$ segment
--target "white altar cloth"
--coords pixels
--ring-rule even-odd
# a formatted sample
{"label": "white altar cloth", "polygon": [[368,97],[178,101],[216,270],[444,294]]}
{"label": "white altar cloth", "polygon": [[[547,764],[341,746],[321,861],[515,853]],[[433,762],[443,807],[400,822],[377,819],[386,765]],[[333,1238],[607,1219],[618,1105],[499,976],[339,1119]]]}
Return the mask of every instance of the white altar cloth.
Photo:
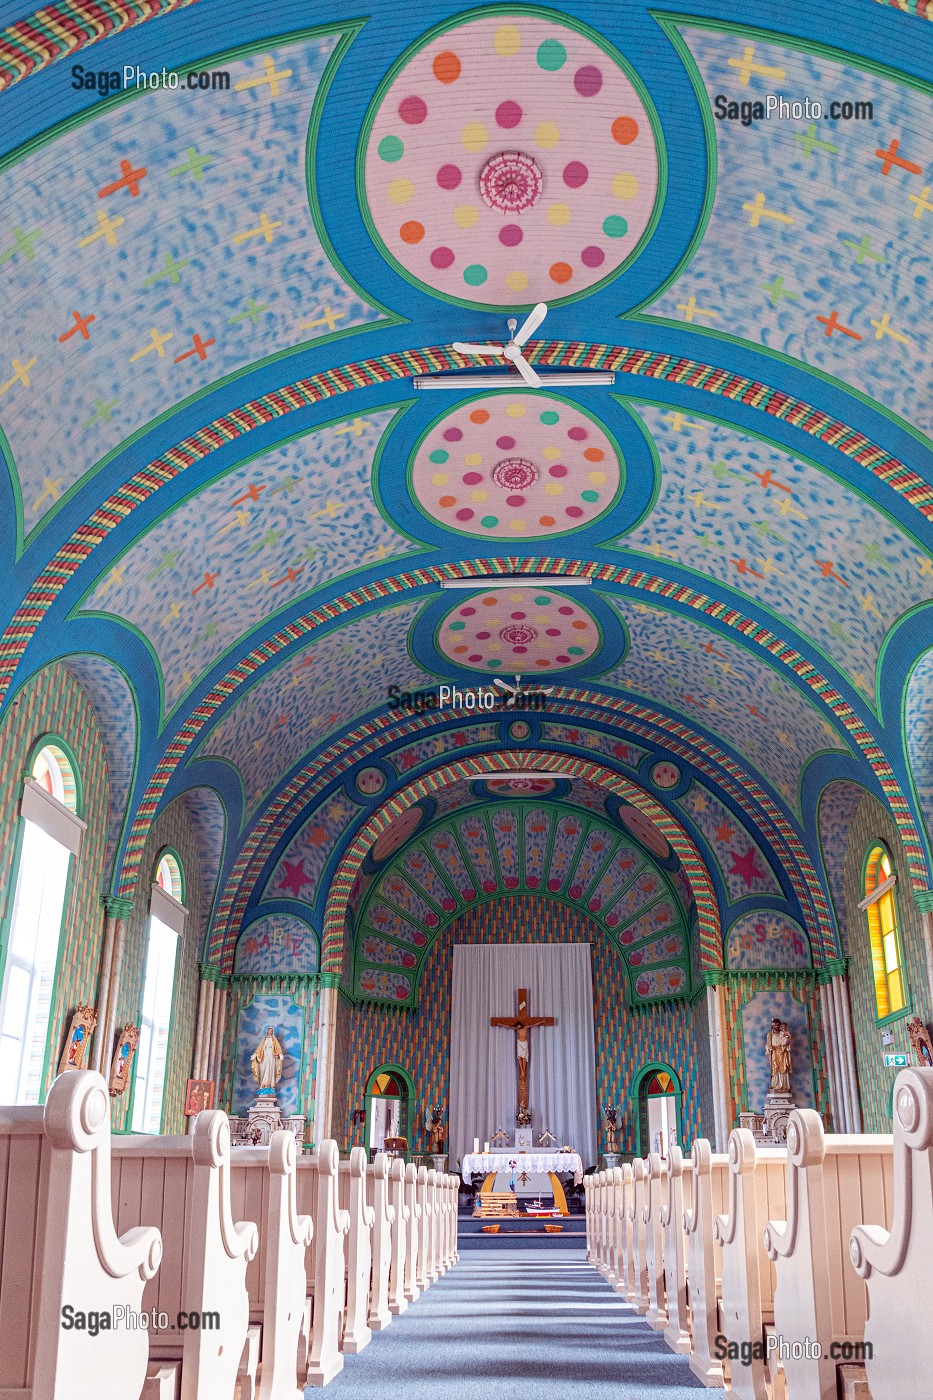
{"label": "white altar cloth", "polygon": [[507,1172],[513,1160],[525,1173],[554,1173],[560,1175],[572,1172],[575,1184],[579,1185],[583,1179],[583,1164],[580,1155],[575,1152],[561,1152],[498,1150],[490,1153],[466,1154],[462,1161],[462,1176],[464,1181],[469,1183],[474,1173]]}

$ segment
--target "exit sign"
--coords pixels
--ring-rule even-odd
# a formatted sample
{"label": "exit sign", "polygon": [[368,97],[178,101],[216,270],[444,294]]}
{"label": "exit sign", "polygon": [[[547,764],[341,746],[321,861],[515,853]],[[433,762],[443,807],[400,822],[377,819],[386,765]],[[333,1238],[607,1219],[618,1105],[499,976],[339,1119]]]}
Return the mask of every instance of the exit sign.
{"label": "exit sign", "polygon": [[885,1052],[883,1056],[884,1067],[891,1067],[902,1068],[909,1067],[909,1057],[907,1053],[903,1052]]}

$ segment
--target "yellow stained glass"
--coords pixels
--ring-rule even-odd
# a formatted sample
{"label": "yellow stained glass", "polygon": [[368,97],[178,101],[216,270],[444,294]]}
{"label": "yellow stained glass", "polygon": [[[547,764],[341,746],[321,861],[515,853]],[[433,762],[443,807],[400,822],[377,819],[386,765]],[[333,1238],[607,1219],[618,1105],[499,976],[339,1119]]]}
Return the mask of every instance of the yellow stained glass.
{"label": "yellow stained glass", "polygon": [[[891,886],[866,906],[877,1014],[880,1019],[904,1009],[906,1002],[901,964],[901,955],[894,890]],[[877,845],[869,855],[865,873],[865,897],[869,898],[891,878],[892,868],[889,855],[883,847]]]}

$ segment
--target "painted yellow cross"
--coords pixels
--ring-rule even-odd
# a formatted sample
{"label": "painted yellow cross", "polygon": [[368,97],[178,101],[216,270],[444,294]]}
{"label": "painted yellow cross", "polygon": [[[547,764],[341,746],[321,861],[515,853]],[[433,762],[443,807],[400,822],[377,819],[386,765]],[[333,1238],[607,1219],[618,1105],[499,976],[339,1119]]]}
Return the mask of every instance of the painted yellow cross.
{"label": "painted yellow cross", "polygon": [[933,560],[928,556],[918,556],[917,561],[920,567],[920,576],[933,575]]}
{"label": "painted yellow cross", "polygon": [[53,480],[46,476],[43,481],[44,489],[42,493],[32,504],[31,510],[33,512],[37,511],[41,504],[48,498],[50,502],[55,502],[60,498],[63,481],[62,476]]}
{"label": "painted yellow cross", "polygon": [[877,607],[874,599],[871,593],[866,592],[861,595],[860,604],[861,602],[861,610],[866,613],[871,613],[880,619],[884,617]]}
{"label": "painted yellow cross", "polygon": [[165,358],[164,345],[173,338],[173,333],[162,334],[155,328],[150,328],[150,343],[131,355],[130,362],[135,362],[147,355],[154,350],[160,358]]}
{"label": "painted yellow cross", "polygon": [[122,215],[112,219],[102,208],[98,213],[98,229],[84,238],[78,240],[78,246],[82,248],[87,246],[99,239],[104,238],[109,246],[113,247],[117,246],[116,230],[126,221]]}
{"label": "painted yellow cross", "polygon": [[111,587],[122,582],[127,566],[124,562],[124,565],[114,566],[98,590],[98,596],[103,595]]}
{"label": "painted yellow cross", "polygon": [[919,195],[909,195],[908,199],[916,205],[913,215],[914,219],[920,219],[922,215],[925,211],[933,211],[933,202],[929,198],[933,186],[927,185],[921,191]]}
{"label": "painted yellow cross", "polygon": [[884,313],[879,321],[872,319],[870,323],[876,330],[875,339],[880,341],[885,335],[903,344],[908,345],[911,343],[908,337],[894,330],[890,326],[890,317],[888,313]]}
{"label": "painted yellow cross", "polygon": [[180,619],[181,615],[181,607],[177,602],[173,602],[170,607],[168,613],[163,617],[162,622],[163,627],[171,621]]}
{"label": "painted yellow cross", "polygon": [[232,241],[233,245],[238,245],[254,237],[263,236],[267,244],[272,242],[274,230],[282,226],[280,221],[270,221],[264,211],[259,214],[259,227],[247,230],[234,235]]}
{"label": "painted yellow cross", "polygon": [[755,44],[745,46],[741,60],[735,57],[728,59],[728,66],[738,69],[740,86],[748,86],[752,73],[780,81],[786,76],[783,68],[754,63]]}
{"label": "painted yellow cross", "polygon": [[331,332],[335,329],[337,321],[344,318],[346,313],[334,313],[331,308],[328,306],[323,309],[322,317],[300,324],[300,329],[311,329],[326,324]]}
{"label": "painted yellow cross", "polygon": [[220,529],[219,533],[223,534],[238,524],[242,529],[248,524],[250,518],[248,512],[241,508],[234,512],[234,518]]}
{"label": "painted yellow cross", "polygon": [[325,507],[310,514],[310,518],[315,518],[327,515],[331,518],[335,518],[339,510],[343,509],[343,505],[329,499]]}
{"label": "painted yellow cross", "polygon": [[340,426],[335,429],[335,433],[340,434],[344,434],[351,433],[357,436],[361,435],[364,427],[369,427],[369,422],[358,417],[351,423],[345,424]]}
{"label": "painted yellow cross", "polygon": [[676,308],[684,313],[684,318],[688,323],[692,323],[695,316],[704,316],[712,318],[717,318],[719,313],[715,311],[702,308],[697,306],[695,296],[691,295],[686,304],[678,304]]}
{"label": "painted yellow cross", "polygon": [[759,228],[762,218],[769,218],[789,225],[794,223],[793,217],[776,211],[765,208],[765,196],[763,192],[757,192],[754,202],[747,202],[742,205],[742,209],[750,214],[750,227]]}
{"label": "painted yellow cross", "polygon": [[722,510],[722,505],[706,499],[702,490],[698,490],[687,497],[694,502],[695,510],[704,507],[716,510]]}
{"label": "painted yellow cross", "polygon": [[677,410],[669,414],[663,415],[664,419],[670,424],[673,431],[678,432],[687,429],[693,431],[706,430],[708,426],[707,422],[690,420]]}
{"label": "painted yellow cross", "polygon": [[268,568],[262,568],[260,576],[248,585],[247,584],[247,591],[262,585],[268,586],[272,583],[274,576],[274,571]]}
{"label": "painted yellow cross", "polygon": [[265,55],[263,59],[265,75],[241,80],[234,85],[236,91],[242,91],[269,85],[271,96],[279,96],[279,80],[283,80],[292,76],[292,70],[276,70],[274,62],[270,55]]}
{"label": "painted yellow cross", "polygon": [[14,372],[11,378],[0,386],[0,397],[17,383],[21,383],[25,387],[30,387],[31,383],[29,371],[37,362],[35,356],[24,364],[15,356],[11,361],[11,366]]}

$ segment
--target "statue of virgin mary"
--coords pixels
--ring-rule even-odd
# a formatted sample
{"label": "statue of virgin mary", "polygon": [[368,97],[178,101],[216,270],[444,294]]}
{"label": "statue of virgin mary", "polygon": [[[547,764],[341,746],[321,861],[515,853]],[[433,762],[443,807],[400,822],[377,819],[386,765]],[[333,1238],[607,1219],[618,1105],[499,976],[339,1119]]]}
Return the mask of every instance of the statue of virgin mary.
{"label": "statue of virgin mary", "polygon": [[271,1026],[267,1029],[263,1040],[253,1053],[251,1060],[252,1073],[261,1094],[273,1094],[281,1076],[284,1056],[282,1047]]}

